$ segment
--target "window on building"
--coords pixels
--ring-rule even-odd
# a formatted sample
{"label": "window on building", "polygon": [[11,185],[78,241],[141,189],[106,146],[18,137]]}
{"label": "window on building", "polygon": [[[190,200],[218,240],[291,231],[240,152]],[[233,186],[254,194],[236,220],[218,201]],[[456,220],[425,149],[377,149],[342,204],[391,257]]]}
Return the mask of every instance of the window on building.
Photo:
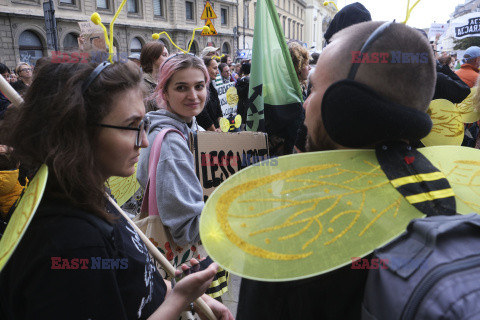
{"label": "window on building", "polygon": [[135,37],[131,39],[130,44],[130,52],[133,53],[140,53],[142,48],[142,43],[139,38]]}
{"label": "window on building", "polygon": [[60,4],[66,4],[75,5],[75,1],[73,0],[60,0],[60,2],[59,0]]}
{"label": "window on building", "polygon": [[194,6],[193,2],[190,1],[186,1],[186,19],[189,20],[194,20]]}
{"label": "window on building", "polygon": [[289,18],[287,24],[288,22],[288,38],[290,38],[291,32],[291,21]]}
{"label": "window on building", "polygon": [[245,14],[246,12],[245,18],[246,16],[246,28],[249,28],[249,5],[247,5],[245,10],[246,10]]}
{"label": "window on building", "polygon": [[109,0],[96,0],[97,6],[97,8],[102,9],[107,9],[109,8],[108,1]]}
{"label": "window on building", "polygon": [[223,43],[222,48],[222,54],[230,54],[230,47],[228,42],[224,42],[226,43]]}
{"label": "window on building", "polygon": [[127,4],[128,8],[128,13],[138,13],[138,5],[137,0],[128,0]]}
{"label": "window on building", "polygon": [[153,4],[154,14],[155,16],[164,17],[164,0],[153,0]]}
{"label": "window on building", "polygon": [[39,58],[43,57],[43,46],[41,41],[39,37],[33,32],[28,30],[21,33],[19,37],[19,47],[20,61],[28,63],[34,65]]}
{"label": "window on building", "polygon": [[[198,46],[196,42],[197,41],[193,41],[193,43],[192,44],[189,52],[196,55],[198,54]],[[189,40],[189,46],[190,44],[191,40],[190,42]]]}
{"label": "window on building", "polygon": [[70,33],[66,35],[63,41],[63,46],[64,50],[68,51],[78,49],[78,39],[77,41],[78,35],[73,33]]}
{"label": "window on building", "polygon": [[223,25],[227,25],[228,23],[228,10],[225,8],[221,8],[221,24]]}
{"label": "window on building", "polygon": [[297,33],[297,39],[301,41],[302,41],[301,37],[300,36],[300,31],[299,33],[300,29],[300,25],[298,22],[297,27],[297,31],[296,35]]}
{"label": "window on building", "polygon": [[292,39],[295,39],[295,23],[293,20],[292,25]]}

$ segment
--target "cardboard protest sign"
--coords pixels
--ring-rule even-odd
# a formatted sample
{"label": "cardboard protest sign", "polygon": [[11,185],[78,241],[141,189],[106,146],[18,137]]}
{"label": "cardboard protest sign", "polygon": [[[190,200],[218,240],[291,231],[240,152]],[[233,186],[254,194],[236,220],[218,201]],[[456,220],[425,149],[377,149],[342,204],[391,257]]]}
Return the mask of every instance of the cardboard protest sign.
{"label": "cardboard protest sign", "polygon": [[456,39],[460,39],[468,37],[480,37],[480,12],[473,12],[451,20],[450,23],[451,27],[453,27],[454,31],[454,36]]}
{"label": "cardboard protest sign", "polygon": [[223,117],[228,117],[229,115],[236,114],[237,110],[238,100],[238,96],[237,92],[234,81],[229,83],[217,86],[217,90],[223,115]]}
{"label": "cardboard protest sign", "polygon": [[90,21],[85,22],[78,22],[81,32],[78,38],[79,46],[80,50],[84,52],[98,52],[96,51],[106,52],[107,48],[106,47],[105,35],[101,27],[97,25]]}
{"label": "cardboard protest sign", "polygon": [[[244,168],[250,165],[276,165],[277,159],[269,159],[268,148],[268,139],[266,133],[255,132],[221,133],[204,131],[191,134],[190,141],[190,148],[194,156],[196,172],[204,191],[204,200],[206,200],[213,191],[217,187],[230,176]],[[264,160],[269,160],[261,164],[256,164]]]}

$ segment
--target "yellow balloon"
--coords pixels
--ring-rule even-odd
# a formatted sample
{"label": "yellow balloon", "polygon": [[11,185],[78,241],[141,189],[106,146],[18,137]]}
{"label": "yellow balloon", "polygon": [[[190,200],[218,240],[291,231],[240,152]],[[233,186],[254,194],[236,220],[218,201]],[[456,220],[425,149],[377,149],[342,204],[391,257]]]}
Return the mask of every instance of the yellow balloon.
{"label": "yellow balloon", "polygon": [[421,142],[426,146],[453,145],[461,146],[464,136],[464,125],[461,114],[453,103],[444,99],[438,99],[432,101],[427,112],[431,117],[433,124],[432,129],[428,136],[422,139]]}
{"label": "yellow balloon", "polygon": [[0,271],[1,271],[9,259],[20,242],[37,209],[43,195],[47,180],[48,174],[48,168],[46,165],[42,165],[26,189],[15,210],[0,241]]}
{"label": "yellow balloon", "polygon": [[[352,263],[352,258],[364,256],[403,233],[410,220],[424,216],[400,194],[382,171],[373,150],[342,150],[291,155],[269,160],[241,171],[222,183],[208,199],[200,218],[200,233],[203,244],[210,257],[225,269],[246,278],[267,281],[280,281],[300,279],[321,274]],[[443,146],[418,149],[448,178],[456,197],[458,213],[480,212],[480,150],[462,147]]]}
{"label": "yellow balloon", "polygon": [[160,36],[159,35],[158,33],[154,33],[153,35],[152,33],[152,37],[154,40],[158,40]]}

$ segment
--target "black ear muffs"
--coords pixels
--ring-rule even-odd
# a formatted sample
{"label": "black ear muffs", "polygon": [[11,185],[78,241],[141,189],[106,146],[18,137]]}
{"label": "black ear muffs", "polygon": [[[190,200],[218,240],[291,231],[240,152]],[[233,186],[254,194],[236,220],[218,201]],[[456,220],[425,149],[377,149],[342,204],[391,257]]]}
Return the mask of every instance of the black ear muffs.
{"label": "black ear muffs", "polygon": [[429,134],[433,124],[428,114],[409,107],[394,103],[387,100],[379,95],[369,87],[356,81],[347,79],[335,83],[328,88],[324,95],[321,108],[322,120],[328,134],[334,142],[346,147],[356,148],[374,145],[382,141],[405,139],[409,141],[417,141]]}

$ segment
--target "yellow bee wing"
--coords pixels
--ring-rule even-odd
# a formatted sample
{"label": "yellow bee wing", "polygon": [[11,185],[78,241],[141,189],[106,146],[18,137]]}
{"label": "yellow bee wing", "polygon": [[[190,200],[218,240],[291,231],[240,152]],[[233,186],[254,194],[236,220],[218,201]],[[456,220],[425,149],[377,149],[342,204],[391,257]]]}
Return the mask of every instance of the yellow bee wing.
{"label": "yellow bee wing", "polygon": [[26,189],[11,217],[6,229],[0,241],[0,271],[1,271],[21,240],[37,209],[44,192],[48,175],[48,168],[46,165],[42,165]]}
{"label": "yellow bee wing", "polygon": [[229,123],[228,119],[224,118],[220,118],[220,127],[223,133],[224,132],[228,132],[230,128],[230,121]]}
{"label": "yellow bee wing", "polygon": [[240,127],[242,122],[242,118],[241,115],[237,114],[235,117],[234,122],[235,120],[235,128],[239,128]]}
{"label": "yellow bee wing", "polygon": [[476,87],[472,88],[471,87],[471,92],[467,97],[465,100],[460,103],[456,104],[457,109],[459,112],[461,116],[464,123],[472,123],[477,121],[480,120],[480,111],[478,108],[478,106],[474,105],[474,98],[477,93],[477,88]]}
{"label": "yellow bee wing", "polygon": [[121,206],[132,197],[135,193],[140,187],[140,186],[136,178],[137,164],[135,164],[135,172],[131,176],[127,177],[112,177],[108,179],[107,185],[110,189],[112,194],[117,201],[118,205]]}
{"label": "yellow bee wing", "polygon": [[464,123],[461,114],[453,103],[444,99],[432,100],[428,111],[433,123],[432,129],[428,136],[422,139],[422,143],[426,146],[453,145],[460,146],[464,137]]}
{"label": "yellow bee wing", "polygon": [[[424,216],[396,190],[381,169],[374,151],[342,150],[292,155],[268,160],[258,165],[247,168],[234,175],[217,188],[209,198],[201,215],[200,230],[202,242],[209,255],[225,269],[243,277],[266,281],[279,281],[299,279],[321,274],[348,264],[356,257],[362,257],[395,238],[404,231],[410,220]],[[454,178],[467,169],[480,176],[480,163],[462,163],[468,159],[480,159],[480,150],[457,147],[420,148],[423,154],[439,163],[440,167],[449,178]],[[454,192],[470,206],[459,205],[460,213],[471,212],[480,205],[480,182],[459,180],[468,185],[451,184]]]}

